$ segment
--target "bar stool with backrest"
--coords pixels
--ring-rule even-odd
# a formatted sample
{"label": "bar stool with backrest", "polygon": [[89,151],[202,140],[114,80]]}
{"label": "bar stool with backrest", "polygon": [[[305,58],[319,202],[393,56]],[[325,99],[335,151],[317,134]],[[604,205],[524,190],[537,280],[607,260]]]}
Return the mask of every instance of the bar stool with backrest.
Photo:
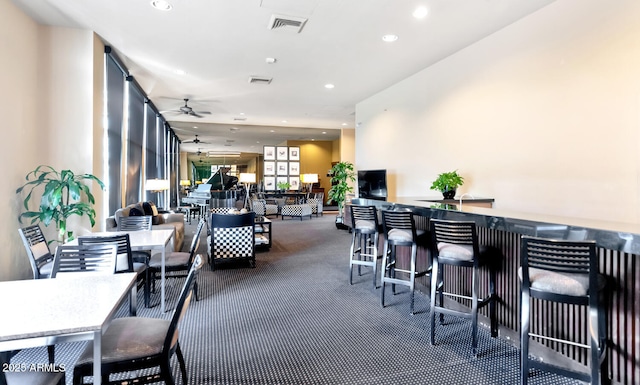
{"label": "bar stool with backrest", "polygon": [[353,269],[354,265],[358,265],[358,275],[361,276],[361,266],[372,266],[373,280],[373,284],[377,289],[377,268],[378,260],[382,255],[378,255],[379,225],[376,206],[367,206],[349,205],[350,209],[352,226],[352,240],[350,248],[349,275],[349,283],[353,285]]}
{"label": "bar stool with backrest", "polygon": [[[437,314],[440,314],[440,323],[444,324],[444,314],[452,315],[472,320],[472,355],[477,356],[478,351],[477,346],[478,312],[479,308],[489,305],[491,336],[495,338],[498,334],[497,314],[496,307],[497,296],[495,290],[497,270],[502,258],[502,254],[498,249],[491,247],[483,247],[479,245],[475,223],[470,221],[454,221],[430,219],[430,230],[432,238],[432,269],[430,314],[431,320],[431,344],[435,343],[435,321]],[[461,292],[445,286],[444,265],[454,267],[471,269],[471,292]],[[487,296],[483,299],[479,299],[480,271],[482,266],[489,266],[489,284]],[[447,307],[444,301],[444,296],[471,301],[471,307],[469,311],[451,306]],[[462,275],[462,268],[457,271]]]}
{"label": "bar stool with backrest", "polygon": [[[415,279],[422,276],[430,274],[431,270],[430,264],[424,271],[417,271],[417,250],[418,246],[427,246],[429,241],[428,232],[424,230],[416,229],[413,212],[409,211],[400,211],[382,210],[382,222],[385,239],[382,261],[381,272],[381,283],[382,287],[381,296],[381,303],[384,308],[385,304],[385,289],[386,283],[392,284],[392,290],[395,295],[395,285],[398,284],[408,286],[410,290],[410,313],[414,314],[414,299]],[[410,266],[401,268],[398,265],[398,247],[410,247]],[[401,273],[399,277],[396,273]]]}
{"label": "bar stool with backrest", "polygon": [[[606,356],[606,327],[605,320],[606,306],[602,300],[606,282],[605,278],[598,273],[598,257],[594,241],[577,241],[555,240],[523,236],[521,243],[521,266],[519,272],[521,283],[521,384],[528,384],[529,369],[536,368],[594,384],[608,383],[606,372],[601,372],[600,367]],[[536,300],[586,307],[586,337],[589,342],[571,340],[567,340],[565,330],[558,336],[546,332],[542,336],[537,330],[531,332],[531,313],[545,308],[540,306],[532,306],[532,298]],[[586,373],[574,371],[554,364],[529,358],[530,338],[568,345],[589,350],[590,371]],[[538,314],[533,319],[547,319]],[[551,325],[546,325],[544,330],[551,331]]]}

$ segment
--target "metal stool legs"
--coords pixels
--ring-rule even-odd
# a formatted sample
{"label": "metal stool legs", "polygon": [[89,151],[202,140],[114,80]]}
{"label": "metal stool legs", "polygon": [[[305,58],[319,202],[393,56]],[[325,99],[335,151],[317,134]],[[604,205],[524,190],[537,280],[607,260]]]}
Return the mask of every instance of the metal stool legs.
{"label": "metal stool legs", "polygon": [[[382,288],[381,295],[381,306],[385,307],[385,291],[386,283],[392,284],[392,291],[395,295],[395,285],[398,284],[408,286],[410,291],[410,314],[414,315],[415,281],[415,277],[427,274],[427,272],[420,273],[416,273],[417,246],[415,243],[399,244],[386,242],[384,248],[381,269],[381,284]],[[397,268],[397,246],[411,246],[410,266],[409,270]],[[396,278],[396,272],[405,273],[409,275],[407,279]]]}
{"label": "metal stool legs", "polygon": [[349,283],[353,285],[353,269],[354,265],[357,265],[358,275],[362,275],[361,266],[371,266],[373,271],[373,286],[377,289],[377,263],[379,257],[378,252],[378,242],[379,236],[377,231],[365,232],[358,229],[353,229],[352,234],[352,242],[350,248],[349,277]]}

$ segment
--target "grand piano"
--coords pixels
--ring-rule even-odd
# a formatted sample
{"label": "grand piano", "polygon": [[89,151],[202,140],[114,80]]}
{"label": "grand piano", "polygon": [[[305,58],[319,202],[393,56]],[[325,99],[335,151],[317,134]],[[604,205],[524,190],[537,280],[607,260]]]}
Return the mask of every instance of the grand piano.
{"label": "grand piano", "polygon": [[236,187],[238,182],[238,177],[227,175],[230,170],[229,168],[220,168],[205,183],[198,185],[197,189],[189,193],[187,197],[182,198],[182,204],[193,204],[198,205],[202,208],[209,207],[209,208],[222,207],[235,207],[238,191]]}

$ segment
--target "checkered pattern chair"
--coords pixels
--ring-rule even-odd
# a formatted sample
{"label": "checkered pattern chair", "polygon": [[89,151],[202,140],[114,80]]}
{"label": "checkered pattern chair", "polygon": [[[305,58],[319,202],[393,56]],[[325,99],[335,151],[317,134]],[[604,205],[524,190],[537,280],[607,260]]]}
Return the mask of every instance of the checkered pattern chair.
{"label": "checkered pattern chair", "polygon": [[299,217],[301,221],[303,217],[308,216],[310,219],[312,215],[312,209],[310,205],[306,204],[294,204],[290,205],[283,205],[281,212],[281,217],[283,220],[286,216],[295,217]]}
{"label": "checkered pattern chair", "polygon": [[278,215],[278,206],[275,204],[269,204],[263,199],[256,199],[252,201],[252,210],[257,214],[255,215],[261,216]]}
{"label": "checkered pattern chair", "polygon": [[218,263],[235,260],[248,260],[252,268],[255,267],[255,240],[254,236],[255,212],[251,212],[244,214],[211,214],[210,264],[213,271]]}
{"label": "checkered pattern chair", "polygon": [[323,204],[322,199],[314,198],[310,198],[307,200],[307,204],[311,207],[312,211],[312,214],[315,214],[317,218],[319,215],[323,215]]}

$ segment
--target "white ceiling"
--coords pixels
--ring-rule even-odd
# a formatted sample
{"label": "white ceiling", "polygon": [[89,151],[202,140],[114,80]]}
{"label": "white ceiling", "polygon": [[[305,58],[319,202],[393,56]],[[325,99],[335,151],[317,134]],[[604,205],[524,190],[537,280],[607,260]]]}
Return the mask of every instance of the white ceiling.
{"label": "white ceiling", "polygon": [[[356,127],[355,104],[552,2],[547,0],[169,0],[173,7],[169,12],[153,9],[148,0],[12,0],[36,20],[44,24],[85,28],[94,31],[120,55],[134,77],[160,111],[177,110],[188,97],[194,110],[211,112],[199,118],[168,112],[162,113],[182,140],[192,140],[196,133],[205,144],[183,144],[182,149],[190,152],[220,150],[262,153],[262,145],[279,144],[286,140],[333,140],[339,137],[339,129]],[[299,33],[286,28],[268,29],[272,15],[306,18],[306,23]],[[415,19],[411,14],[418,5],[427,6],[429,13],[424,19]],[[270,84],[249,84],[250,76],[273,78]],[[399,39],[391,44],[381,41],[384,34],[396,34]],[[275,58],[277,63],[267,64],[266,58]],[[324,88],[327,83],[336,85],[333,89]],[[177,74],[176,70],[187,71],[184,75]]]}

